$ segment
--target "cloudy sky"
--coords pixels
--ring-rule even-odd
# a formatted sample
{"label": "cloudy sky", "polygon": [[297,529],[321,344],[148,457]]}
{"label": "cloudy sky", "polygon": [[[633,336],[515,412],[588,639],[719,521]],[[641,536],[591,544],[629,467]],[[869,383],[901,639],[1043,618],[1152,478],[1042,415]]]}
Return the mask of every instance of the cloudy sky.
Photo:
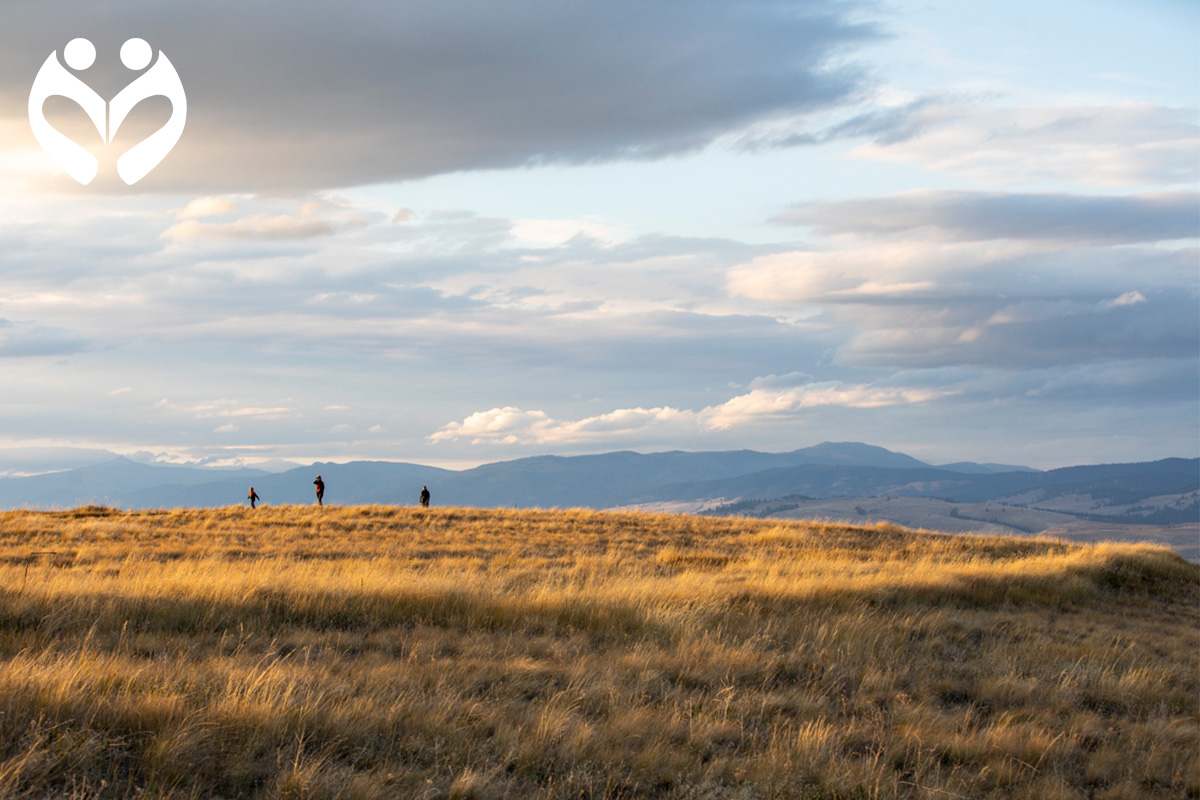
{"label": "cloudy sky", "polygon": [[[778,0],[527,0],[208,2],[8,2],[0,42],[0,448],[75,446],[218,464],[375,458],[461,466],[542,453],[733,449],[790,450],[828,440],[875,443],[937,463],[970,459],[1044,467],[1200,455],[1200,7],[1187,0],[900,0],[893,2]],[[115,176],[116,157],[167,122],[172,106],[162,97],[144,101],[106,146],[77,104],[54,96],[43,107],[48,121],[100,158],[100,176],[85,188],[60,171],[34,140],[28,120],[29,88],[46,57],[79,36],[96,44],[96,64],[76,74],[107,100],[135,77],[119,60],[121,43],[136,35],[170,58],[187,89],[184,137],[157,170],[130,188]]]}

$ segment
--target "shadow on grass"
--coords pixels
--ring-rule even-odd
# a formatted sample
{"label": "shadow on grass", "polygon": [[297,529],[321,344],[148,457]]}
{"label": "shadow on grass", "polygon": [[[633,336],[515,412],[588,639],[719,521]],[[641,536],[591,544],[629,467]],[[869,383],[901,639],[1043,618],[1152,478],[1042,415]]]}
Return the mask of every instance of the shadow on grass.
{"label": "shadow on grass", "polygon": [[[491,595],[477,590],[415,587],[410,591],[292,591],[282,588],[259,588],[234,601],[188,596],[143,596],[79,594],[64,600],[15,589],[0,590],[0,631],[49,635],[126,630],[181,635],[217,634],[238,629],[275,632],[292,629],[363,631],[423,625],[459,630],[506,630],[555,635],[575,632],[672,640],[683,634],[641,600],[545,594]],[[940,574],[927,567],[920,573],[875,580],[868,585],[771,587],[732,590],[717,606],[693,613],[701,620],[795,614],[816,608],[866,608],[1038,606],[1068,608],[1107,598],[1200,596],[1200,568],[1165,550],[1149,548],[1064,564],[1062,569],[1017,573],[953,567]],[[674,601],[665,595],[661,605],[669,608]]]}
{"label": "shadow on grass", "polygon": [[235,602],[196,597],[132,596],[93,594],[73,595],[68,601],[0,589],[0,631],[57,635],[126,630],[132,632],[191,636],[243,630],[274,632],[291,629],[358,632],[399,627],[431,626],[461,630],[515,630],[535,634],[564,635],[575,631],[661,638],[667,634],[637,606],[613,601],[492,596],[464,591],[416,590],[412,592],[364,593],[353,592],[295,593],[277,589],[260,589]]}

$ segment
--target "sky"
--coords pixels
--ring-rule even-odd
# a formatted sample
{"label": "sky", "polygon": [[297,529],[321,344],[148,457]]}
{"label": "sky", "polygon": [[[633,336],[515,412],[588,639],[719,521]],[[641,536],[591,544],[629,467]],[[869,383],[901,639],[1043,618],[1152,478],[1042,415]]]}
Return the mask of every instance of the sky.
{"label": "sky", "polygon": [[[967,460],[1048,467],[1200,456],[1200,5],[1179,0],[809,2],[772,0],[448,0],[444,2],[211,2],[14,0],[0,32],[0,448],[96,448],[169,462],[223,465],[376,459],[459,467],[532,455],[742,449],[788,451],[826,441],[864,441],[937,463]],[[57,167],[31,134],[29,92],[42,63],[78,36],[95,43],[96,64],[74,73],[107,101],[136,77],[118,58],[123,42],[139,36],[175,66],[187,94],[186,127],[177,145],[149,176],[129,187],[116,176],[117,157],[167,123],[173,107],[163,96],[141,102],[108,145],[73,101],[52,96],[42,108],[49,123],[100,158],[99,177],[83,187]]]}

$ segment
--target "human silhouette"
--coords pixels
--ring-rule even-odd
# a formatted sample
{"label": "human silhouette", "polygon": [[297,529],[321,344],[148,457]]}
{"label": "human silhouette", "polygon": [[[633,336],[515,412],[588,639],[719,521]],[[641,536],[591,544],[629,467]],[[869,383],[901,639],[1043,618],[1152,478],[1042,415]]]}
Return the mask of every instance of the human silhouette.
{"label": "human silhouette", "polygon": [[419,502],[422,507],[428,507],[430,502],[430,493],[427,486],[423,486],[420,495]]}
{"label": "human silhouette", "polygon": [[249,490],[248,499],[250,503],[252,509],[256,508],[256,502],[260,499],[252,485]]}
{"label": "human silhouette", "polygon": [[316,497],[318,501],[318,505],[323,505],[323,496],[325,488],[324,482],[321,476],[319,474],[314,481]]}

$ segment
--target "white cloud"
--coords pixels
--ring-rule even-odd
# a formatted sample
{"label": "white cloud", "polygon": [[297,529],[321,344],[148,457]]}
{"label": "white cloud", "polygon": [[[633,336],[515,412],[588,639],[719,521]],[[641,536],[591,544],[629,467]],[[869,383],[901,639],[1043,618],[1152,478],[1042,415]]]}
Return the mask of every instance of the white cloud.
{"label": "white cloud", "polygon": [[[179,220],[161,233],[161,237],[177,244],[205,241],[279,241],[312,239],[341,233],[349,236],[359,233],[374,223],[386,221],[388,215],[379,209],[358,206],[352,202],[332,195],[298,202],[285,199],[247,195],[236,203],[226,198],[208,197],[193,201],[174,216]],[[238,218],[216,221],[208,217],[226,217],[238,211],[244,212]]]}
{"label": "white cloud", "polygon": [[928,403],[956,393],[948,390],[844,384],[833,380],[789,389],[752,389],[749,393],[735,397],[720,406],[707,408],[701,413],[706,427],[719,430],[764,419],[796,416],[805,410],[822,406],[834,406],[846,408],[867,409]]}
{"label": "white cloud", "polygon": [[573,421],[553,420],[542,410],[526,411],[510,406],[471,414],[462,421],[449,423],[427,438],[432,442],[468,439],[474,444],[567,444],[585,442],[602,442],[623,436],[651,434],[666,427],[694,427],[697,416],[694,412],[667,407],[619,409],[609,413]]}
{"label": "white cloud", "polygon": [[576,237],[586,237],[608,245],[619,243],[629,238],[629,232],[621,228],[593,219],[522,219],[514,222],[512,229],[513,236],[520,241],[540,245],[562,245]]}
{"label": "white cloud", "polygon": [[244,239],[304,239],[332,234],[335,230],[328,220],[311,219],[290,215],[269,216],[264,214],[254,214],[229,223],[204,223],[189,219],[172,226],[162,233],[163,237],[181,243],[201,240]]}
{"label": "white cloud", "polygon": [[697,435],[765,421],[800,417],[806,410],[822,406],[863,409],[928,403],[956,393],[950,390],[844,384],[832,381],[788,387],[789,377],[768,376],[752,382],[750,391],[718,405],[706,407],[698,411],[668,407],[618,409],[608,413],[576,420],[555,420],[542,410],[526,411],[510,406],[471,414],[462,421],[448,423],[427,438],[433,443],[469,439],[472,444],[510,444],[557,445],[585,443],[601,444],[628,437],[654,438],[669,435]]}
{"label": "white cloud", "polygon": [[956,279],[965,271],[1046,251],[1045,245],[1009,241],[953,243],[898,240],[862,244],[850,243],[840,249],[796,251],[760,256],[727,272],[727,289],[731,294],[766,302],[815,302],[842,299],[893,298],[898,296],[928,294],[939,288],[946,275]]}
{"label": "white cloud", "polygon": [[239,427],[235,424],[230,423],[214,428],[213,433],[233,433],[239,431]]}
{"label": "white cloud", "polygon": [[182,220],[197,219],[214,216],[220,216],[237,212],[239,208],[237,203],[227,198],[210,196],[198,198],[191,201],[181,210],[176,214],[177,218]]}
{"label": "white cloud", "polygon": [[544,411],[525,412],[516,407],[508,406],[474,413],[459,422],[448,423],[429,437],[430,441],[456,440],[460,438],[471,439],[473,443],[496,442],[508,444],[538,440],[538,432],[554,423]]}
{"label": "white cloud", "polygon": [[197,419],[213,418],[246,417],[251,417],[263,419],[276,419],[295,414],[295,409],[287,407],[245,407],[232,400],[219,400],[192,405],[181,409]]}
{"label": "white cloud", "polygon": [[1147,298],[1139,291],[1133,290],[1122,294],[1118,297],[1110,301],[1107,305],[1113,307],[1129,306],[1147,302]]}

